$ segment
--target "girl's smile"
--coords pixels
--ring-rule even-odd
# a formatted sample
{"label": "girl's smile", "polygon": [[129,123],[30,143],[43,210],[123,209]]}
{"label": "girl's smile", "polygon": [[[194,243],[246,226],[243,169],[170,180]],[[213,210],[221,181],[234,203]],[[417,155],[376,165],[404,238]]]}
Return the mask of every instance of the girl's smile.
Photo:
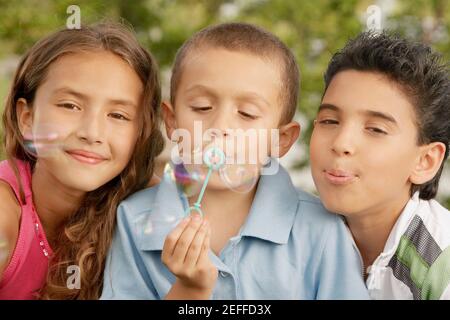
{"label": "girl's smile", "polygon": [[66,150],[65,152],[70,156],[78,161],[82,163],[93,165],[96,165],[102,163],[107,160],[109,160],[107,158],[101,155],[96,153],[78,149],[73,149],[71,150]]}

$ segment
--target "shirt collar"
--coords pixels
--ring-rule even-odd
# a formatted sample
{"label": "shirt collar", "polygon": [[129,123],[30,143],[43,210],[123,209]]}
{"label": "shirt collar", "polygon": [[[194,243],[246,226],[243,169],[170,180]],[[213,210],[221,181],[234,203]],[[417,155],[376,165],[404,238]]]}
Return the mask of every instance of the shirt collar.
{"label": "shirt collar", "polygon": [[[272,175],[262,175],[260,179],[253,203],[251,207],[247,221],[244,225],[241,234],[243,236],[259,238],[280,244],[287,243],[295,218],[297,211],[299,199],[297,191],[293,185],[289,175],[284,168],[280,165],[277,173]],[[271,161],[277,161],[275,158]]]}
{"label": "shirt collar", "polygon": [[397,248],[399,243],[400,243],[400,239],[408,227],[415,215],[418,206],[420,202],[418,190],[410,199],[407,203],[399,217],[393,227],[386,242],[383,252],[382,251],[381,256],[389,256],[393,254]]}
{"label": "shirt collar", "polygon": [[[257,190],[247,220],[241,229],[240,236],[258,238],[280,244],[284,244],[288,241],[297,211],[299,199],[297,191],[293,185],[289,175],[283,167],[279,165],[277,173],[270,175],[262,175],[259,180]],[[163,221],[166,215],[171,214],[171,223],[164,223],[156,224],[152,234],[142,233],[139,243],[140,249],[145,250],[162,250],[164,243],[166,237],[181,219],[185,217],[185,209],[188,205],[186,197],[182,193],[177,187],[175,183],[169,179],[163,179],[157,188],[156,194],[149,218],[158,221]],[[275,158],[270,161],[277,161]]]}

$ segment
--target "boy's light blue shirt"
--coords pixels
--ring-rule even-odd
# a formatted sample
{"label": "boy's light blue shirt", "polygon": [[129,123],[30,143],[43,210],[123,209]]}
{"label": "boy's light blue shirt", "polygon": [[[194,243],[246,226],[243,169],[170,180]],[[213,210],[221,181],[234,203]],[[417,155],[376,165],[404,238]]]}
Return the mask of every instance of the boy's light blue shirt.
{"label": "boy's light blue shirt", "polygon": [[[363,280],[360,259],[351,241],[349,233],[340,217],[326,211],[318,199],[304,192],[295,189],[287,172],[280,166],[278,174],[261,176],[248,218],[237,236],[231,238],[218,257],[212,251],[209,255],[219,271],[218,279],[211,299],[370,299]],[[163,180],[159,185],[136,193],[121,203],[117,213],[117,226],[111,248],[107,258],[104,280],[102,299],[163,299],[171,288],[176,279],[161,261],[161,254],[166,235],[175,227],[168,223],[159,226],[151,233],[144,232],[146,222],[152,214],[156,222],[167,213],[174,214],[179,218],[184,217],[184,211],[188,204],[186,197],[179,192],[173,182]]]}

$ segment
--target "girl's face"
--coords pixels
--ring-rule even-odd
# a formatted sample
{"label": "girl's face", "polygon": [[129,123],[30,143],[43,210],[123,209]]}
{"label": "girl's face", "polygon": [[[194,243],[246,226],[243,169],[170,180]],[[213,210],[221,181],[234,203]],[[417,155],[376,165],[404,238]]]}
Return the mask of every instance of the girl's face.
{"label": "girl's face", "polygon": [[138,136],[140,103],[143,90],[143,86],[137,74],[123,59],[107,51],[68,54],[61,57],[51,64],[47,75],[38,88],[32,108],[28,108],[22,98],[18,103],[19,117],[22,133],[26,136],[33,132],[33,137],[37,140],[44,138],[51,141],[50,146],[51,152],[40,152],[39,145],[36,145],[38,158],[35,170],[44,169],[65,186],[79,191],[88,192],[96,189],[120,174],[129,162]]}
{"label": "girl's face", "polygon": [[381,74],[350,70],[339,72],[332,80],[325,94],[316,119],[310,146],[312,175],[322,201],[329,210],[349,216],[391,208],[401,209],[409,197],[411,183],[410,179],[420,153],[420,148],[417,144],[417,130],[415,122],[414,108],[400,88]]}

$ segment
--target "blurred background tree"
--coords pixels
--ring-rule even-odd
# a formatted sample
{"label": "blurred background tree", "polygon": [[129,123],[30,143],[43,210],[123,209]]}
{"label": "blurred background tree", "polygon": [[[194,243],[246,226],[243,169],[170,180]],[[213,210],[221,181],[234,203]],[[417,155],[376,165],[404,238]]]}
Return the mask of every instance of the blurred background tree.
{"label": "blurred background tree", "polygon": [[[200,29],[211,24],[230,21],[240,21],[258,24],[276,34],[292,49],[297,58],[302,74],[301,94],[298,119],[303,127],[302,137],[297,145],[282,163],[288,167],[296,184],[314,192],[308,164],[308,144],[314,117],[323,91],[323,73],[333,53],[342,47],[348,39],[367,29],[370,16],[369,6],[376,5],[381,14],[381,27],[429,44],[441,53],[446,61],[450,61],[450,0],[314,0],[212,0],[208,1],[194,0],[126,0],[96,1],[80,0],[76,1],[24,0],[20,1],[0,0],[0,93],[1,109],[13,73],[21,55],[39,39],[49,33],[64,27],[69,14],[65,11],[69,5],[75,4],[80,7],[82,24],[86,24],[102,20],[123,21],[132,26],[142,44],[154,54],[160,64],[163,81],[163,95],[167,97],[171,63],[177,50],[188,37]],[[450,209],[450,172],[448,168],[443,174],[439,197]],[[4,151],[0,149],[0,160],[4,157]]]}

